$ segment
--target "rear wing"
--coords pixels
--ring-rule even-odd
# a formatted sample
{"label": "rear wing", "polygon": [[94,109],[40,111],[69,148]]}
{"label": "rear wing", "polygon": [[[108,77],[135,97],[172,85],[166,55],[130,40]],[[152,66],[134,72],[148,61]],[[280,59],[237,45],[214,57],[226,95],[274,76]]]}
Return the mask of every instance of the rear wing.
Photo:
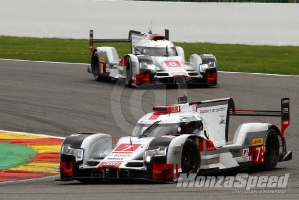
{"label": "rear wing", "polygon": [[290,102],[289,98],[281,98],[281,107],[280,111],[258,110],[236,110],[234,102],[232,98],[223,98],[221,99],[208,100],[197,102],[193,102],[189,103],[189,106],[192,106],[192,109],[200,114],[202,118],[211,123],[211,128],[214,133],[223,141],[228,142],[229,116],[264,116],[281,117],[281,137],[284,137],[284,133],[286,129],[290,123],[289,102]]}
{"label": "rear wing", "polygon": [[281,107],[280,111],[276,111],[258,110],[230,110],[230,115],[245,116],[264,116],[281,117],[281,137],[284,137],[284,133],[287,127],[289,126],[290,122],[290,112],[289,108],[290,100],[289,98],[282,98],[281,101]]}
{"label": "rear wing", "polygon": [[132,38],[131,40],[131,35],[134,31],[134,33],[139,33],[140,35],[140,32],[131,30],[129,31],[129,35],[127,39],[94,39],[93,36],[93,30],[90,30],[89,37],[89,47],[92,54],[94,49],[93,44],[96,43],[112,43],[127,42],[131,42]]}
{"label": "rear wing", "polygon": [[[134,52],[133,48],[135,45],[139,40],[144,38],[144,34],[139,31],[130,30],[129,33],[128,38],[120,39],[94,39],[93,36],[93,30],[90,30],[89,37],[89,47],[92,54],[93,54],[94,49],[93,44],[96,43],[123,43],[130,42],[131,44],[131,53],[135,53]],[[169,30],[167,29],[165,29],[165,39],[169,40]]]}

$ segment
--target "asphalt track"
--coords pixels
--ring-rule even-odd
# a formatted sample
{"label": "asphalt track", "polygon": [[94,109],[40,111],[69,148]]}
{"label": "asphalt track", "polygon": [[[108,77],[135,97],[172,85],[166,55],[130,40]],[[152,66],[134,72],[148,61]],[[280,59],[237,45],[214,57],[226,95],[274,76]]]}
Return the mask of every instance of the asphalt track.
{"label": "asphalt track", "polygon": [[[236,107],[242,109],[259,109],[280,110],[280,97],[291,97],[291,124],[286,132],[286,137],[288,149],[293,151],[293,160],[285,163],[279,163],[278,168],[270,172],[249,172],[254,176],[275,175],[281,176],[290,173],[287,186],[283,194],[272,194],[266,193],[259,189],[255,190],[257,194],[238,192],[232,188],[180,188],[173,184],[154,184],[146,182],[112,182],[84,185],[77,182],[59,182],[53,181],[58,177],[52,177],[23,181],[0,183],[0,199],[83,199],[297,199],[299,194],[298,169],[298,135],[299,99],[299,76],[282,76],[236,73],[219,73],[219,87],[213,88],[190,88],[179,91],[175,88],[156,88],[138,89],[124,88],[122,84],[109,81],[95,82],[90,74],[86,73],[86,65],[79,64],[50,63],[23,61],[0,60],[0,129],[65,137],[75,132],[86,131],[109,133],[118,138],[127,134],[131,130],[137,119],[145,113],[151,111],[153,104],[175,103],[179,94],[188,94],[188,101],[195,101],[226,97],[232,97],[235,101]],[[244,120],[279,123],[279,118],[257,117],[253,118],[247,117],[238,118],[234,117],[231,121],[231,136],[235,130],[237,125]],[[227,175],[233,175],[237,172],[232,172]]]}

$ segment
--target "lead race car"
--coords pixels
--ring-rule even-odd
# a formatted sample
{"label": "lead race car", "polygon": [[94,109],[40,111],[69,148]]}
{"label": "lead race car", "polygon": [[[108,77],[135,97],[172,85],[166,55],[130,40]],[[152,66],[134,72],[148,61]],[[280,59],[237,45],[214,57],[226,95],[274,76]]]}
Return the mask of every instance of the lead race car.
{"label": "lead race car", "polygon": [[[190,62],[186,62],[184,51],[181,47],[175,46],[169,39],[169,32],[166,28],[165,35],[152,34],[150,30],[149,33],[142,33],[138,31],[130,30],[128,39],[93,39],[93,30],[90,30],[90,38],[91,64],[87,69],[88,72],[93,74],[94,80],[100,80],[106,77],[117,80],[120,79],[125,80],[127,87],[137,87],[143,84],[172,84],[176,83],[197,84],[204,84],[210,86],[217,86],[217,64],[216,57],[210,53],[192,54],[190,57]],[[131,53],[127,54],[120,59],[117,51],[114,47],[102,46],[94,48],[93,43],[106,43],[111,42],[117,43],[120,42],[131,42]]]}
{"label": "lead race car", "polygon": [[[65,138],[61,148],[60,161],[60,181],[76,180],[86,182],[93,180],[114,179],[142,179],[166,182],[176,181],[181,173],[195,173],[202,174],[244,167],[271,170],[275,168],[278,162],[292,160],[292,152],[286,149],[285,131],[290,123],[289,112],[289,98],[281,99],[281,111],[249,110],[236,110],[232,98],[217,99],[186,103],[186,99],[177,104],[153,107],[153,112],[144,115],[137,123],[131,136],[126,136],[119,139],[117,143],[112,135],[101,133],[77,133]],[[232,141],[228,141],[230,116],[266,116],[281,117],[281,129],[270,123],[243,123],[238,126]]]}

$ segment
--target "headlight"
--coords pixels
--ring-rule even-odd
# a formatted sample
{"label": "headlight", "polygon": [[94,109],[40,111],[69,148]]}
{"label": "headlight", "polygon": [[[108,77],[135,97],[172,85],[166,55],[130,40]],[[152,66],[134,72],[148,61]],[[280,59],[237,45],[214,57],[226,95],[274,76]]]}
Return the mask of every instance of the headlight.
{"label": "headlight", "polygon": [[202,72],[207,71],[205,70],[209,67],[208,64],[200,64],[200,71],[204,71]]}
{"label": "headlight", "polygon": [[152,73],[155,73],[157,71],[156,66],[155,64],[141,63],[140,64],[140,68],[144,69],[148,69],[151,70]]}
{"label": "headlight", "polygon": [[201,72],[205,72],[207,68],[216,68],[217,67],[217,63],[215,62],[209,62],[211,63],[201,64],[199,66]]}
{"label": "headlight", "polygon": [[157,157],[166,156],[167,154],[167,147],[160,147],[156,149],[146,150],[144,154],[144,161],[146,162],[150,162],[151,158],[153,157]]}
{"label": "headlight", "polygon": [[61,154],[70,155],[74,156],[76,160],[76,162],[84,160],[83,159],[84,150],[82,149],[76,149],[72,148],[69,146],[62,146],[61,150]]}

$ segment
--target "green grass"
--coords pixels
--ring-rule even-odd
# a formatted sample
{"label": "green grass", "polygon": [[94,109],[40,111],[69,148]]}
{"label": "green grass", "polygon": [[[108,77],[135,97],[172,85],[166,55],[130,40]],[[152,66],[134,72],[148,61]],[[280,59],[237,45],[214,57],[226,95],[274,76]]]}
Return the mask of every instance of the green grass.
{"label": "green grass", "polygon": [[[276,74],[299,75],[299,46],[265,46],[243,45],[224,44],[204,43],[175,43],[175,45],[180,46],[184,49],[187,62],[191,53],[211,53],[216,56],[218,64],[218,70],[223,71],[245,72],[266,73]],[[89,43],[87,39],[68,39],[46,38],[11,37],[9,36],[0,36],[0,58],[45,61],[47,61],[81,63],[90,63],[90,58]],[[107,44],[97,44],[97,46],[114,46],[118,51],[120,57],[130,52],[130,43],[121,43],[113,44],[109,43]]]}

